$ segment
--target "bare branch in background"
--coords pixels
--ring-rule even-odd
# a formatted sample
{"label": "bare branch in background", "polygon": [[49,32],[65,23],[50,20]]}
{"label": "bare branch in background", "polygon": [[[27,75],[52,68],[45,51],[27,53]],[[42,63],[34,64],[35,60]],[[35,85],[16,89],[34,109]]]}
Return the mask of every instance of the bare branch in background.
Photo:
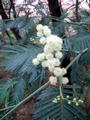
{"label": "bare branch in background", "polygon": [[10,17],[11,8],[13,11],[13,15],[15,19],[17,15],[16,14],[15,8],[13,0],[10,0],[10,4],[9,15],[9,19]]}
{"label": "bare branch in background", "polygon": [[80,21],[79,18],[78,9],[79,11],[79,2],[80,1],[76,0],[76,21],[79,22]]}
{"label": "bare branch in background", "polygon": [[[0,0],[0,14],[3,20],[8,20],[9,19],[3,7],[2,0]],[[17,40],[21,39],[21,35],[20,37],[19,32],[20,31],[16,30],[16,28],[12,28],[11,30],[16,38]]]}

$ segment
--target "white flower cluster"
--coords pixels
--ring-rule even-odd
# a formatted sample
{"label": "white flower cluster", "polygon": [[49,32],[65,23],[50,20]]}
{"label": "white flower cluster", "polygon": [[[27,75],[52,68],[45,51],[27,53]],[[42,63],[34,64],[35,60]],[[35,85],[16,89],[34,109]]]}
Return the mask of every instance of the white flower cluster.
{"label": "white flower cluster", "polygon": [[[47,27],[49,26],[44,26],[40,24],[36,26],[38,27],[36,28],[38,32],[37,31],[37,36],[42,37],[43,35],[47,36],[51,35],[51,30]],[[42,39],[43,41],[43,38]]]}
{"label": "white flower cluster", "polygon": [[62,57],[63,56],[61,51],[62,47],[63,41],[62,39],[55,35],[53,35],[51,34],[51,30],[47,27],[49,26],[44,26],[40,24],[38,25],[37,26],[37,32],[38,30],[37,34],[40,38],[40,42],[43,46],[44,44],[44,52],[37,55],[37,57],[32,60],[34,61],[32,61],[34,65],[39,65],[41,62],[42,67],[47,67],[51,73],[52,72],[54,75],[55,76],[51,76],[49,79],[49,80],[52,85],[56,85],[57,81],[58,78],[60,77],[62,81],[63,84],[67,84],[68,83],[68,79],[66,77],[62,77],[67,73],[66,69],[62,68],[60,68],[60,60]]}

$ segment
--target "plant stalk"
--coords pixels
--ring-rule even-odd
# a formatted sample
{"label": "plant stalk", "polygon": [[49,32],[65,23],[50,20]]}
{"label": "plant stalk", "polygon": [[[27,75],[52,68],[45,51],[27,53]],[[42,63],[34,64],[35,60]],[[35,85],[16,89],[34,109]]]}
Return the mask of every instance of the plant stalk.
{"label": "plant stalk", "polygon": [[60,120],[63,120],[63,102],[64,98],[63,98],[62,85],[62,81],[60,77],[59,80],[59,85],[60,97]]}
{"label": "plant stalk", "polygon": [[5,108],[0,109],[0,112],[11,109],[12,108],[16,106],[17,105],[12,105],[14,106],[10,106]]}

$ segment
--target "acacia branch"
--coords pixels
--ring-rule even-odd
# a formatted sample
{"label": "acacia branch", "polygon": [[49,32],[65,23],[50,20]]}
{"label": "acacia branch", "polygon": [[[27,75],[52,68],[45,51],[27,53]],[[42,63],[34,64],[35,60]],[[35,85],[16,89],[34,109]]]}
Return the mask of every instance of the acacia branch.
{"label": "acacia branch", "polygon": [[12,108],[16,106],[14,105],[12,106],[11,106],[4,108],[0,109],[0,112],[11,109]]}
{"label": "acacia branch", "polygon": [[[46,83],[34,92],[27,97],[23,100],[20,102],[6,114],[0,119],[1,120],[2,120],[12,113],[14,111],[19,107],[26,102],[32,97],[42,90],[43,89],[47,87],[45,86],[47,86],[51,83],[49,81]],[[79,59],[81,55],[85,53],[88,49],[87,47],[86,49],[85,49],[78,54],[70,63],[66,68],[67,71],[73,64],[75,62]]]}

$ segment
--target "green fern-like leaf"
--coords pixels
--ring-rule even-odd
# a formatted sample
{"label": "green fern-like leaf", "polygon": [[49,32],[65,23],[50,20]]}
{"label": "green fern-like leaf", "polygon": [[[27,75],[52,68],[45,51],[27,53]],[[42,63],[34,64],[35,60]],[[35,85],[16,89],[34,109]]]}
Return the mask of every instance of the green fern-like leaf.
{"label": "green fern-like leaf", "polygon": [[24,96],[24,92],[26,87],[26,83],[24,79],[19,77],[17,77],[16,80],[17,83],[15,85],[11,90],[10,98],[11,98],[10,102],[16,104],[22,100]]}
{"label": "green fern-like leaf", "polygon": [[33,69],[31,68],[35,66],[32,64],[32,60],[35,56],[36,58],[36,55],[40,52],[41,52],[42,49],[40,47],[33,45],[31,45],[27,47],[19,46],[9,46],[5,47],[9,49],[5,50],[2,50],[2,52],[4,52],[8,53],[5,57],[6,61],[1,65],[6,67],[6,71],[9,71],[14,72],[12,71],[16,72],[15,71],[21,74],[22,73],[28,72],[26,73],[28,73]]}
{"label": "green fern-like leaf", "polygon": [[1,66],[5,66],[5,70],[8,71],[14,72],[16,74],[20,76],[22,76],[26,79],[27,77],[29,86],[31,83],[36,81],[42,83],[45,79],[45,69],[43,69],[40,65],[37,67],[32,64],[32,59],[36,57],[38,53],[42,52],[42,47],[32,44],[27,47],[23,46],[16,45],[18,46],[6,46],[6,51],[5,49],[1,50],[0,51],[6,53],[5,57],[4,55],[5,60],[2,64]]}
{"label": "green fern-like leaf", "polygon": [[10,92],[10,91],[16,83],[17,82],[13,80],[15,79],[10,79],[5,83],[0,85],[0,104],[4,103],[6,98],[9,96],[7,96]]}

